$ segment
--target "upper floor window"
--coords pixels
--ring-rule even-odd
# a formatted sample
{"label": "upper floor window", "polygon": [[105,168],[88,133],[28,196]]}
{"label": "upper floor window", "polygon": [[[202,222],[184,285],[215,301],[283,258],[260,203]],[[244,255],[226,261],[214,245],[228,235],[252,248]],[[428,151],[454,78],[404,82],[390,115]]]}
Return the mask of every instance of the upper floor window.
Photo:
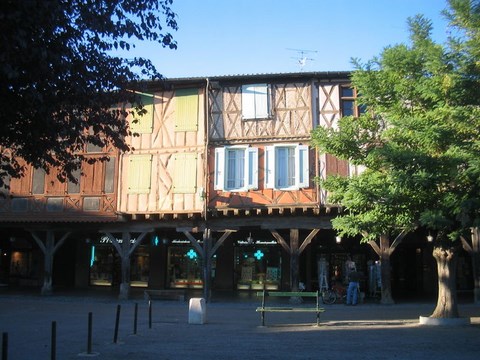
{"label": "upper floor window", "polygon": [[341,108],[342,116],[353,116],[357,117],[364,112],[364,108],[357,105],[357,93],[355,89],[351,87],[340,86],[340,92]]}
{"label": "upper floor window", "polygon": [[265,160],[265,187],[284,190],[293,190],[301,188],[309,187],[309,150],[307,145],[296,145],[286,144],[282,145],[267,146],[265,149],[266,153]]}
{"label": "upper floor window", "polygon": [[44,169],[40,168],[33,168],[32,185],[32,194],[38,195],[40,194],[44,194],[45,192],[45,176],[46,174]]}
{"label": "upper floor window", "polygon": [[179,194],[190,194],[196,192],[197,176],[197,153],[178,153],[174,155],[174,163],[173,186],[173,192]]}
{"label": "upper floor window", "polygon": [[194,89],[177,89],[175,95],[176,102],[175,125],[175,131],[197,131],[198,123],[199,106],[198,95],[198,89],[192,88]]}
{"label": "upper floor window", "polygon": [[144,93],[139,95],[141,103],[143,107],[141,113],[142,114],[135,113],[133,119],[130,123],[130,128],[133,133],[141,134],[146,133],[152,133],[153,129],[154,107],[154,94],[148,94]]}
{"label": "upper floor window", "polygon": [[268,84],[253,84],[249,85],[242,85],[242,119],[264,119],[270,117],[270,90]]}
{"label": "upper floor window", "polygon": [[240,191],[245,191],[249,189],[254,189],[258,188],[258,149],[253,147],[234,147],[215,148],[215,173],[214,188],[217,190]]}
{"label": "upper floor window", "polygon": [[140,155],[129,155],[129,167],[127,172],[128,176],[128,194],[145,194],[150,192],[151,186],[152,157],[151,154]]}

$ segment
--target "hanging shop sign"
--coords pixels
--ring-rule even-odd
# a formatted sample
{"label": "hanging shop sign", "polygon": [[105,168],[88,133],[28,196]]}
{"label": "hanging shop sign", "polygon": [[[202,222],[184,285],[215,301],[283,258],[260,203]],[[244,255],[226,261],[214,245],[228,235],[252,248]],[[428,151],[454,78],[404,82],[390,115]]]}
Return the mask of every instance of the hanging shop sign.
{"label": "hanging shop sign", "polygon": [[251,242],[246,241],[248,240],[237,240],[237,245],[264,245],[266,246],[277,245],[277,242],[274,240],[268,241],[262,240],[258,240]]}
{"label": "hanging shop sign", "polygon": [[[102,236],[99,241],[99,244],[110,244],[112,242],[111,239],[107,236]],[[136,238],[132,238],[131,240],[130,238],[130,243],[133,244],[136,242]],[[123,239],[117,238],[116,239],[119,244],[123,243]]]}

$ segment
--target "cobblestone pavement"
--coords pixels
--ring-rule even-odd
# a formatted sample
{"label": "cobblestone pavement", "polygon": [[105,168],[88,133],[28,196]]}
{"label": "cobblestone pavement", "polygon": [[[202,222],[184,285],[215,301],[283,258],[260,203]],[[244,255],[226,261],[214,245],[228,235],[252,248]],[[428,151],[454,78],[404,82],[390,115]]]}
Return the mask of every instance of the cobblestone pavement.
{"label": "cobblestone pavement", "polygon": [[[427,316],[433,311],[434,303],[405,303],[392,305],[364,304],[355,306],[333,305],[325,306],[326,312],[322,314],[320,327],[315,326],[315,313],[267,313],[265,327],[260,327],[260,315],[254,311],[260,302],[254,299],[240,301],[235,299],[215,300],[207,304],[207,323],[200,325],[188,324],[188,302],[172,301],[152,301],[150,327],[148,302],[140,298],[126,301],[119,301],[111,297],[71,296],[56,296],[46,297],[0,293],[0,331],[8,337],[8,360],[52,359],[52,322],[56,327],[56,359],[77,359],[83,357],[92,357],[100,359],[344,359],[480,359],[480,307],[470,303],[460,305],[461,316],[471,317],[471,325],[457,326],[431,326],[419,325],[419,316]],[[88,315],[91,311],[93,320],[91,348],[88,352]],[[118,331],[115,335],[116,310],[120,308]],[[137,304],[137,331],[134,335],[135,304]]]}

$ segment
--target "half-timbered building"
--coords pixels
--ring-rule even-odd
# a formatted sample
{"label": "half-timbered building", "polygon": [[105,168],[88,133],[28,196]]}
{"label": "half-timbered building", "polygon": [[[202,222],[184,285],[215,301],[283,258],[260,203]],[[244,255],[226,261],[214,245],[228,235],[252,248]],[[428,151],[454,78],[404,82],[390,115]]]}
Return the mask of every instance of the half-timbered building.
{"label": "half-timbered building", "polygon": [[[244,75],[170,79],[147,83],[141,99],[145,112],[128,118],[133,135],[126,139],[132,149],[125,154],[113,149],[85,148],[87,156],[109,157],[109,162],[83,163],[78,183],[60,182],[52,171],[48,174],[28,166],[23,177],[11,180],[0,202],[0,225],[2,229],[0,267],[0,283],[12,286],[42,286],[46,293],[54,287],[68,286],[78,288],[119,287],[121,297],[128,297],[131,288],[168,291],[202,291],[207,300],[212,290],[245,293],[261,289],[278,290],[298,289],[300,282],[311,291],[331,284],[331,280],[344,282],[346,260],[352,260],[365,275],[364,292],[373,295],[379,292],[375,263],[377,256],[369,245],[360,245],[358,239],[339,239],[331,227],[331,220],[340,210],[327,202],[327,195],[314,179],[333,174],[349,176],[360,170],[328,154],[321,154],[311,145],[311,131],[317,126],[334,127],[341,116],[359,115],[355,90],[350,86],[349,72],[306,72],[299,73]],[[434,289],[425,273],[434,265],[426,244],[406,239],[392,257],[393,289],[433,295]]]}

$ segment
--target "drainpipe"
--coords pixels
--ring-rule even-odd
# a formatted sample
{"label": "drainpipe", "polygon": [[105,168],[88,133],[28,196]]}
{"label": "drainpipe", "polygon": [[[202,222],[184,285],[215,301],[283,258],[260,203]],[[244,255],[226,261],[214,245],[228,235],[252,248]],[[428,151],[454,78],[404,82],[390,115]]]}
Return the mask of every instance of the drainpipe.
{"label": "drainpipe", "polygon": [[209,82],[210,84],[209,78],[206,78],[205,90],[204,99],[204,114],[205,118],[204,123],[205,127],[204,138],[205,147],[204,154],[204,198],[204,215],[205,225],[207,228],[207,219],[208,197],[208,191],[209,187],[208,176],[208,161],[209,139]]}

